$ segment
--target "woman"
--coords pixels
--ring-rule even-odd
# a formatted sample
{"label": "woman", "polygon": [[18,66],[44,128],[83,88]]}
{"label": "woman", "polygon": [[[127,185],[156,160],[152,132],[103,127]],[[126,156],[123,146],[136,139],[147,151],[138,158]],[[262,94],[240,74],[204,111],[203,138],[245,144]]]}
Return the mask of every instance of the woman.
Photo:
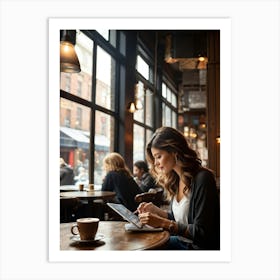
{"label": "woman", "polygon": [[141,203],[137,209],[141,223],[150,225],[156,227],[162,227],[170,231],[171,236],[167,245],[166,249],[175,250],[197,249],[204,250],[220,250],[220,213],[219,202],[214,175],[208,169],[201,167],[201,161],[197,156],[196,152],[189,147],[183,134],[173,128],[167,127],[163,127],[156,130],[146,149],[147,159],[151,165],[151,171],[155,176],[160,185],[164,186],[170,197],[170,213],[157,207],[151,203]]}
{"label": "woman", "polygon": [[122,205],[126,206],[129,210],[134,211],[137,209],[138,203],[135,202],[135,196],[140,193],[142,193],[142,191],[134,180],[131,173],[127,167],[123,158],[120,154],[116,153],[111,153],[106,156],[103,161],[103,167],[107,173],[104,179],[102,186],[102,191],[111,191],[116,192],[116,198],[114,202],[124,204]]}

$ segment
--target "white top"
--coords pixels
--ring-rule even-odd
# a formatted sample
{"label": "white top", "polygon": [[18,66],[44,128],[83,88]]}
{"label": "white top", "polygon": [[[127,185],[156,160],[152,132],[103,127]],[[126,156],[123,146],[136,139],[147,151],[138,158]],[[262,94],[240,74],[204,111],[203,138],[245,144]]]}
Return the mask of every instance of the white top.
{"label": "white top", "polygon": [[[190,196],[188,193],[188,195],[183,197],[179,202],[177,201],[176,197],[174,197],[172,205],[172,209],[174,217],[176,222],[179,222],[184,224],[188,224],[188,217],[190,200]],[[182,237],[179,236],[178,238],[183,241],[186,242],[192,242],[192,240]]]}

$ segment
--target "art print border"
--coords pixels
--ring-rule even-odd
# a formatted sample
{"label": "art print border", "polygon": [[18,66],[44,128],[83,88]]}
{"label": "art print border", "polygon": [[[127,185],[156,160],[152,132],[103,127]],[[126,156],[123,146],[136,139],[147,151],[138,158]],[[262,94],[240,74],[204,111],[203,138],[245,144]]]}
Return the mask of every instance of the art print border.
{"label": "art print border", "polygon": [[[143,262],[152,262],[156,260],[160,262],[227,262],[231,261],[231,173],[231,125],[231,101],[231,18],[100,18],[90,19],[84,18],[80,19],[76,18],[49,18],[49,59],[49,79],[49,245],[49,261],[54,262],[117,262]],[[59,170],[58,166],[59,152],[59,80],[60,76],[59,63],[59,29],[98,29],[105,29],[158,29],[195,29],[208,30],[215,29],[220,30],[221,52],[220,67],[221,71],[220,76],[221,118],[221,142],[220,146],[221,156],[221,177],[220,181],[221,189],[220,197],[221,205],[221,251],[177,251],[172,252],[172,258],[168,257],[169,252],[163,251],[141,251],[137,252],[127,251],[61,251],[59,248],[59,211],[58,188],[53,188],[59,181]]]}

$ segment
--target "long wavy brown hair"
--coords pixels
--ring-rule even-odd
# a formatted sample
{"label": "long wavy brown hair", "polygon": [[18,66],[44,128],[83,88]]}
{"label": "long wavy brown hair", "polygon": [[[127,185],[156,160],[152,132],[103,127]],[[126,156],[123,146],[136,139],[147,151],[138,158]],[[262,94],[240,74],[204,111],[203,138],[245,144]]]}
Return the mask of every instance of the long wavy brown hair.
{"label": "long wavy brown hair", "polygon": [[106,171],[107,172],[111,171],[115,171],[119,172],[121,171],[125,173],[128,177],[132,176],[132,174],[126,164],[124,158],[118,153],[114,152],[109,154],[103,159],[103,164]]}
{"label": "long wavy brown hair", "polygon": [[[173,128],[169,127],[161,127],[156,130],[146,147],[146,154],[147,160],[150,165],[150,170],[152,174],[156,179],[158,184],[162,185],[168,192],[170,197],[174,196],[177,192],[179,185],[180,177],[185,184],[184,194],[186,194],[191,188],[191,183],[193,178],[202,167],[201,165],[201,161],[198,157],[196,152],[190,148],[183,134],[179,131]],[[151,151],[152,148],[163,150],[169,153],[174,153],[176,156],[176,160],[177,164],[181,167],[182,172],[180,176],[173,170],[167,174],[163,174],[157,170],[154,164],[155,159],[154,158]]]}

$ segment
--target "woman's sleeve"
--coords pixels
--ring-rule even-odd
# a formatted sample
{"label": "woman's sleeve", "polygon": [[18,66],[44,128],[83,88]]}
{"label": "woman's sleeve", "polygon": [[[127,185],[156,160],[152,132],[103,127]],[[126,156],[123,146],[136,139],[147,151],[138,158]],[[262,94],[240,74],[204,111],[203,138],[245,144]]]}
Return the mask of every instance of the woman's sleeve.
{"label": "woman's sleeve", "polygon": [[215,230],[215,223],[219,217],[216,217],[217,213],[217,193],[215,180],[211,173],[206,171],[207,172],[201,172],[197,177],[195,181],[193,197],[193,203],[190,207],[189,211],[191,211],[188,216],[193,216],[193,221],[189,221],[188,225],[179,224],[179,230],[178,234],[186,237],[192,239],[196,243],[201,244],[208,243],[209,239],[211,239]]}

